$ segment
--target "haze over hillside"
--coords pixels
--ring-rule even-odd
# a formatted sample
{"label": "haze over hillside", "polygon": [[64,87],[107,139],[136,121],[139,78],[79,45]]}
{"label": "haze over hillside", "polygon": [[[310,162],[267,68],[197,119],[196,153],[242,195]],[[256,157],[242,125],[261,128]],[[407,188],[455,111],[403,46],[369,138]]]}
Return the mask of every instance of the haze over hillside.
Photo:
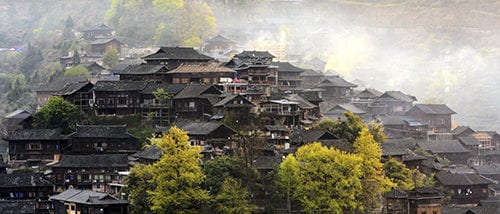
{"label": "haze over hillside", "polygon": [[[201,17],[211,17],[212,12],[215,20],[214,32],[201,36],[203,41],[214,35],[223,34],[237,41],[242,49],[269,50],[281,60],[290,60],[295,55],[302,56],[304,62],[317,56],[327,62],[326,69],[338,73],[348,79],[366,83],[358,88],[373,87],[379,90],[400,90],[416,96],[420,102],[444,102],[459,114],[453,117],[457,123],[485,130],[500,130],[500,100],[499,84],[500,80],[500,2],[493,0],[456,0],[444,1],[422,0],[414,1],[374,0],[288,0],[206,0],[208,8],[201,5],[202,1],[195,1],[194,10],[203,12]],[[165,31],[165,39],[158,39],[160,24],[150,12],[157,6],[146,0],[140,1],[115,0],[103,1],[62,1],[58,0],[34,1],[0,1],[0,47],[25,47],[29,43],[39,46],[44,52],[44,64],[33,73],[27,75],[28,82],[50,74],[52,66],[60,56],[56,46],[66,18],[71,15],[76,30],[98,23],[106,23],[115,28],[120,38],[138,45],[157,47],[161,45],[184,45],[182,38],[168,40],[174,36]],[[16,75],[18,65],[12,59],[16,57],[2,53],[1,59],[2,67],[0,79],[3,83]],[[170,19],[165,18],[165,28],[169,28]],[[298,66],[307,66],[299,62]]]}

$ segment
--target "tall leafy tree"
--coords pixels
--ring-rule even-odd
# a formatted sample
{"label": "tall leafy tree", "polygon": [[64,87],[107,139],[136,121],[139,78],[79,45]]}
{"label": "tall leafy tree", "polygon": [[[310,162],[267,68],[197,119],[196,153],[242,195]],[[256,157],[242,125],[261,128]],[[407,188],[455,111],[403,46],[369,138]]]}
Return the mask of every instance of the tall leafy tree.
{"label": "tall leafy tree", "polygon": [[[171,99],[173,96],[173,94],[168,93],[162,88],[156,88],[158,89],[153,92],[153,97],[154,95],[155,99],[159,100],[160,104],[160,115],[163,115],[163,110],[164,106],[167,106],[167,116],[169,124],[170,124],[170,113],[171,103]],[[163,119],[160,118],[160,126],[164,125],[163,124]]]}
{"label": "tall leafy tree", "polygon": [[103,64],[109,67],[113,67],[119,60],[119,55],[118,51],[114,48],[110,47],[108,47],[103,54],[102,58],[103,62]]}
{"label": "tall leafy tree", "polygon": [[413,189],[415,185],[413,179],[412,171],[409,169],[402,163],[393,158],[390,158],[389,160],[384,163],[384,171],[386,175],[391,181],[397,185],[396,187],[401,190],[408,190]]}
{"label": "tall leafy tree", "polygon": [[[327,148],[317,142],[305,145],[299,148],[296,154],[296,159],[291,158],[284,164],[280,165],[280,171],[284,171],[288,168],[292,172],[283,172],[279,175],[294,176],[293,179],[298,181],[293,192],[293,197],[300,201],[306,212],[311,213],[319,211],[330,213],[355,213],[363,210],[362,204],[358,197],[362,192],[362,183],[361,178],[363,174],[362,165],[362,158],[355,154],[351,154],[332,148]],[[295,169],[286,165],[299,165],[298,175],[295,175]],[[287,180],[287,178],[279,178],[279,180]]]}
{"label": "tall leafy tree", "polygon": [[356,139],[353,145],[356,153],[362,158],[362,162],[363,178],[362,176],[363,191],[361,195],[360,195],[367,209],[369,209],[378,205],[378,202],[382,193],[388,191],[394,184],[384,175],[383,166],[381,162],[382,151],[380,146],[374,139],[367,128],[363,128]]}
{"label": "tall leafy tree", "polygon": [[253,185],[256,183],[259,176],[258,171],[254,168],[249,166],[242,160],[238,158],[234,157],[218,157],[204,163],[203,171],[206,176],[205,185],[209,192],[213,195],[218,194],[221,189],[221,185],[225,179],[230,178],[239,180],[244,187],[251,190]]}
{"label": "tall leafy tree", "polygon": [[43,106],[38,113],[35,114],[34,121],[34,126],[40,128],[61,128],[64,133],[68,133],[74,130],[77,122],[81,119],[82,113],[80,109],[75,105],[69,102],[58,96],[54,96],[49,99],[46,105]]}
{"label": "tall leafy tree", "polygon": [[256,206],[250,203],[250,196],[248,191],[238,180],[228,177],[222,183],[220,192],[215,196],[214,201],[214,211],[217,213],[233,213],[250,214],[255,210]]}
{"label": "tall leafy tree", "polygon": [[78,66],[73,67],[69,69],[64,72],[64,76],[90,76],[90,74],[87,68],[83,67],[85,66],[78,65]]}
{"label": "tall leafy tree", "polygon": [[188,141],[187,133],[174,126],[160,138],[150,140],[162,150],[163,154],[160,160],[150,165],[137,165],[132,168],[131,175],[134,180],[128,179],[128,186],[132,203],[132,210],[136,213],[142,213],[151,211],[151,213],[196,213],[200,207],[209,197],[206,191],[200,187],[205,178],[201,170],[200,164],[201,162],[200,147],[191,146]]}
{"label": "tall leafy tree", "polygon": [[300,164],[293,155],[288,155],[280,165],[278,172],[277,181],[276,183],[286,197],[287,203],[287,210],[289,214],[292,214],[291,201],[293,195],[296,191],[297,185],[299,184],[299,180]]}

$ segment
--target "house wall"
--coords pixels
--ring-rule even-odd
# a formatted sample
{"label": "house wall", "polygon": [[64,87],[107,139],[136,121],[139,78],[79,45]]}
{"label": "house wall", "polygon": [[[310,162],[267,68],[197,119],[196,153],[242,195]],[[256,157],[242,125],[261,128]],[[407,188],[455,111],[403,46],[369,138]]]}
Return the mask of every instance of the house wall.
{"label": "house wall", "polygon": [[[445,187],[448,191],[448,192],[451,197],[450,203],[453,204],[475,204],[479,203],[480,200],[483,200],[489,197],[489,192],[487,183],[483,185],[479,185],[459,186],[445,186]],[[459,192],[460,189],[460,194]]]}
{"label": "house wall", "polygon": [[139,113],[141,105],[140,100],[140,93],[137,91],[116,91],[118,92],[112,91],[95,91],[94,94],[95,98],[94,98],[96,114],[99,115],[114,115],[112,114],[121,115],[129,115]]}
{"label": "house wall", "polygon": [[440,157],[445,158],[451,161],[452,164],[463,164],[467,165],[467,163],[470,157],[470,153],[469,152],[467,153],[446,153],[438,154]]}
{"label": "house wall", "polygon": [[100,168],[78,167],[52,167],[55,177],[54,185],[56,189],[68,189],[70,186],[74,188],[81,189],[89,189],[93,191],[106,192],[113,191],[113,187],[112,187],[107,184],[112,183],[120,183],[120,178],[119,171],[127,171],[130,169],[127,167],[118,167]]}
{"label": "house wall", "polygon": [[9,140],[9,152],[10,160],[29,160],[27,159],[36,160],[54,160],[56,154],[60,154],[60,150],[62,145],[64,141],[60,140],[25,140],[21,141],[13,140]]}
{"label": "house wall", "polygon": [[413,109],[407,112],[407,115],[411,116],[416,119],[425,122],[429,124],[429,130],[433,131],[435,133],[449,133],[451,130],[451,115],[449,114],[427,114],[417,108],[413,108]]}
{"label": "house wall", "polygon": [[136,152],[140,150],[140,144],[137,139],[131,138],[74,138],[69,141],[72,143],[71,150],[66,153],[73,154],[84,154],[107,153],[132,153]]}
{"label": "house wall", "polygon": [[213,111],[212,106],[206,99],[190,98],[188,99],[175,99],[173,100],[174,104],[174,109],[175,113],[179,118],[198,119],[202,117],[205,114],[213,115]]}

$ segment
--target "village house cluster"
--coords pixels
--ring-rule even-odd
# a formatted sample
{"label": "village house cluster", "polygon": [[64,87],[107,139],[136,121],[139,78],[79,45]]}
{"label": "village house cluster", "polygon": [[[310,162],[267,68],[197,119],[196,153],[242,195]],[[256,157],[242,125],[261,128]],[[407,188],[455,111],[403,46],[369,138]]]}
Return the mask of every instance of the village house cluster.
{"label": "village house cluster", "polygon": [[[325,63],[319,57],[299,64],[308,66],[308,70],[298,67],[291,61],[280,61],[268,51],[245,50],[238,51],[237,42],[220,35],[208,40],[202,50],[185,47],[161,47],[155,52],[140,56],[140,61],[126,57],[113,68],[104,68],[99,61],[105,49],[111,46],[120,52],[124,44],[113,37],[113,30],[104,25],[99,25],[94,28],[82,30],[82,37],[90,41],[91,52],[82,56],[82,65],[90,71],[90,77],[60,77],[52,80],[36,91],[37,102],[40,108],[53,96],[59,96],[76,105],[86,114],[106,118],[115,118],[140,115],[141,120],[151,123],[157,136],[174,125],[188,132],[190,144],[202,146],[203,160],[209,160],[218,156],[232,155],[238,141],[237,127],[251,125],[256,121],[263,126],[256,127],[252,134],[265,141],[267,147],[250,161],[262,173],[269,172],[280,163],[284,155],[292,153],[301,145],[317,142],[351,152],[353,146],[325,130],[315,128],[315,124],[323,119],[342,120],[346,110],[356,114],[366,122],[380,121],[388,138],[382,145],[384,160],[395,158],[411,169],[417,169],[428,175],[435,174],[436,184],[445,194],[435,188],[416,189],[403,193],[395,189],[385,195],[384,213],[444,213],[451,210],[455,213],[477,213],[498,205],[500,201],[492,201],[488,198],[500,194],[500,161],[499,136],[495,131],[475,130],[466,126],[452,127],[452,115],[457,114],[445,104],[420,104],[416,97],[399,91],[381,91],[371,88],[363,88],[331,72],[324,72]],[[130,133],[126,124],[116,125],[87,125],[77,124],[75,133],[63,134],[61,129],[37,129],[32,127],[33,115],[25,110],[18,110],[4,117],[6,133],[3,137],[7,148],[0,147],[5,161],[0,161],[0,210],[11,207],[23,207],[27,213],[55,211],[61,213],[77,210],[83,213],[101,211],[108,213],[123,213],[127,211],[127,199],[120,191],[131,166],[136,163],[152,163],[161,157],[161,151],[154,145],[142,151],[139,138]],[[62,66],[69,68],[74,66],[71,55],[60,58]],[[31,173],[19,173],[23,169],[30,169]],[[160,90],[164,96],[157,96]]]}

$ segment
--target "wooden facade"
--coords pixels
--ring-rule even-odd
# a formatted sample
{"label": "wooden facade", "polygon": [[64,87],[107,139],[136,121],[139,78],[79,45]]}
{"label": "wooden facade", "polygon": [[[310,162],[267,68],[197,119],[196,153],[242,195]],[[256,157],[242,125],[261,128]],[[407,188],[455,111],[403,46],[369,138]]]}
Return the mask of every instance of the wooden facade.
{"label": "wooden facade", "polygon": [[44,178],[43,174],[27,173],[29,174],[0,174],[0,201],[34,201],[34,209],[35,213],[48,213],[51,209],[51,202],[48,200],[49,196],[53,194],[53,187],[52,183],[48,180]]}
{"label": "wooden facade", "polygon": [[189,85],[181,91],[176,95],[173,98],[174,109],[175,113],[179,118],[192,119],[208,118],[213,116],[214,112],[213,105],[219,101],[219,96],[222,92],[217,89],[214,85]]}
{"label": "wooden facade", "polygon": [[443,104],[417,104],[407,111],[406,115],[410,116],[418,120],[426,122],[429,126],[429,130],[435,133],[450,133],[451,129],[451,115],[456,113],[449,108]]}
{"label": "wooden facade", "polygon": [[107,49],[111,48],[116,50],[120,55],[121,51],[121,47],[123,46],[123,43],[114,38],[106,38],[102,39],[98,39],[94,41],[90,44],[91,46],[90,51],[92,55],[96,55],[101,56],[105,53]]}
{"label": "wooden facade", "polygon": [[51,162],[50,161],[58,160],[61,153],[61,148],[66,145],[67,139],[61,133],[61,129],[21,129],[15,131],[3,139],[9,142],[9,155],[11,161],[32,162],[37,165],[41,161]]}
{"label": "wooden facade", "polygon": [[440,174],[436,174],[436,178],[440,185],[441,185],[445,188],[446,192],[451,198],[449,203],[454,204],[477,204],[481,200],[487,199],[489,196],[489,187],[493,182],[490,180],[483,177],[478,174],[459,174],[444,173]]}
{"label": "wooden facade", "polygon": [[96,115],[129,115],[136,114],[141,112],[141,91],[147,86],[148,82],[136,81],[98,81],[92,89],[94,100],[93,102]]}
{"label": "wooden facade", "polygon": [[102,153],[100,154],[118,153],[131,154],[140,150],[140,144],[139,139],[128,132],[125,125],[77,125],[76,130],[74,133],[68,135],[72,146],[64,153],[69,154],[95,154]]}
{"label": "wooden facade", "polygon": [[232,82],[235,72],[234,70],[224,66],[218,62],[187,62],[181,64],[175,69],[168,72],[169,79],[173,84],[177,84],[181,83],[186,84],[215,84],[227,82]]}

